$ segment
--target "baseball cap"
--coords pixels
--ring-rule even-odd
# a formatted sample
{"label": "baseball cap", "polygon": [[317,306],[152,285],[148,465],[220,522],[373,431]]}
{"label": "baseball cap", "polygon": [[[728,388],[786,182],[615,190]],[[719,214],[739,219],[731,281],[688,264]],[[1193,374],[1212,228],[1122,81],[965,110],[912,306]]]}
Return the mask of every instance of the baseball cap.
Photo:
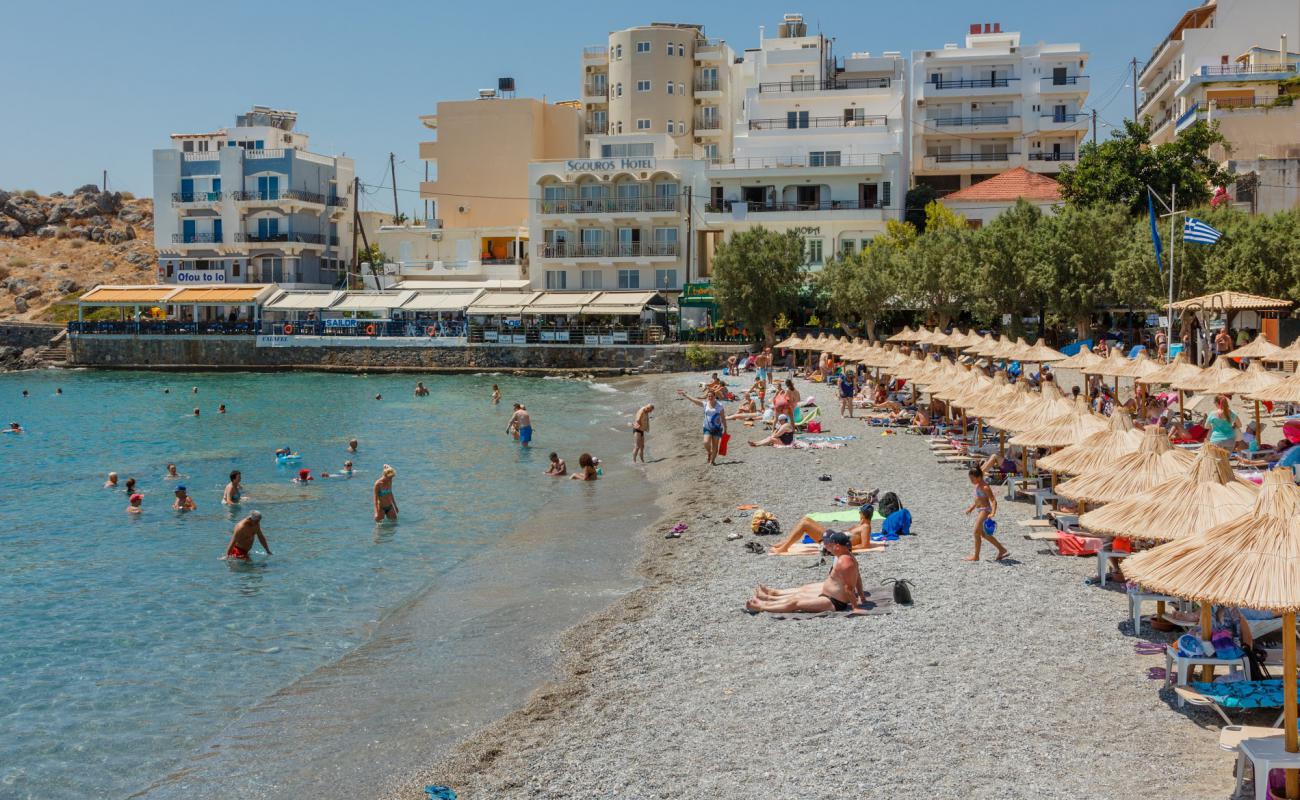
{"label": "baseball cap", "polygon": [[837,531],[828,531],[824,538],[824,543],[829,544],[835,544],[847,547],[851,547],[851,540],[848,534]]}
{"label": "baseball cap", "polygon": [[861,506],[859,509],[860,515],[870,520],[874,514],[874,505],[868,503]]}
{"label": "baseball cap", "polygon": [[140,493],[130,495],[129,501],[132,502],[142,501],[143,497]]}
{"label": "baseball cap", "polygon": [[176,486],[175,491],[178,492],[186,491],[186,486],[182,484]]}

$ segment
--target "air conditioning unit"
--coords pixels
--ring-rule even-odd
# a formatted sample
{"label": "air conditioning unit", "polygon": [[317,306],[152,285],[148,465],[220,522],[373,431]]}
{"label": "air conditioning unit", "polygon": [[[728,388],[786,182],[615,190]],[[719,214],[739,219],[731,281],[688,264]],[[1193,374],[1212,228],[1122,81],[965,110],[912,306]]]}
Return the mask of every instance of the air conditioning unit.
{"label": "air conditioning unit", "polygon": [[916,105],[919,109],[919,107],[924,107],[926,101],[922,98],[920,98],[916,100]]}

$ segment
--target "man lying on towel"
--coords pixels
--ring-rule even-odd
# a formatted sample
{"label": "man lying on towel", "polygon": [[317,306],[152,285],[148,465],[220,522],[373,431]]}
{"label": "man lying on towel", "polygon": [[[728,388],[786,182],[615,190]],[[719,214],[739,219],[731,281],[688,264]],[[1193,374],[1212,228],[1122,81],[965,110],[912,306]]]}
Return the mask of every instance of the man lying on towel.
{"label": "man lying on towel", "polygon": [[843,612],[852,610],[857,602],[867,602],[857,561],[851,553],[849,536],[841,532],[830,532],[824,536],[823,545],[835,558],[828,577],[822,582],[809,584],[791,589],[772,589],[759,584],[753,597],[746,602],[746,609],[753,612],[789,613],[794,612],[816,613],[831,611]]}
{"label": "man lying on towel", "polygon": [[[859,522],[848,529],[845,533],[849,538],[851,550],[858,551],[884,549],[884,544],[871,542],[872,522],[874,507],[869,504],[859,507]],[[806,535],[815,542],[822,542],[824,537],[831,533],[828,527],[812,520],[808,517],[803,517],[793,528],[785,540],[771,547],[771,554],[780,554],[788,552],[791,546],[802,541]]]}

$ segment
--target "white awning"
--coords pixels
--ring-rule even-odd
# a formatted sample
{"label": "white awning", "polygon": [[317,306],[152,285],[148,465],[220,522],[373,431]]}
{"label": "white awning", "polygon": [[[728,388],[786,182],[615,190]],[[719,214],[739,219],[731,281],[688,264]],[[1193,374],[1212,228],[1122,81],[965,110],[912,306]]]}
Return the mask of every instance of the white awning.
{"label": "white awning", "polygon": [[667,301],[656,292],[615,292],[611,291],[602,293],[591,301],[581,312],[585,315],[638,315],[649,305],[658,305],[667,306]]}
{"label": "white awning", "polygon": [[413,297],[414,292],[408,291],[400,292],[347,292],[343,298],[335,305],[331,307],[331,311],[387,311],[400,308]]}
{"label": "white awning", "polygon": [[577,314],[581,313],[586,305],[599,296],[599,292],[544,292],[524,309],[525,314],[556,315]]}
{"label": "white awning", "polygon": [[474,315],[518,315],[542,293],[534,292],[488,291],[479,296],[468,308],[468,313]]}
{"label": "white awning", "polygon": [[476,292],[439,293],[418,291],[413,293],[413,298],[400,308],[404,311],[464,311],[482,292],[481,290]]}
{"label": "white awning", "polygon": [[340,291],[283,291],[263,307],[269,310],[321,310],[330,308],[344,293]]}

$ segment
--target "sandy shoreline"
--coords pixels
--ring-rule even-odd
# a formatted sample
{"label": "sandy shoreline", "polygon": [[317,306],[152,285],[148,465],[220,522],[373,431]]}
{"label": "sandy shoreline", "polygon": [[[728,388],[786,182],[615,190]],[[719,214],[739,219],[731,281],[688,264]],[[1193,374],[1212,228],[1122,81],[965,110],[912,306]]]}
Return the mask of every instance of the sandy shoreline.
{"label": "sandy shoreline", "polygon": [[[658,408],[651,438],[648,478],[659,484],[662,518],[644,532],[644,552],[637,571],[646,585],[562,636],[556,676],[521,709],[471,736],[440,761],[413,775],[394,796],[421,800],[425,783],[450,784],[462,798],[899,797],[1079,798],[1226,797],[1232,789],[1231,756],[1219,750],[1214,716],[1171,707],[1170,692],[1145,674],[1164,659],[1136,654],[1138,641],[1167,641],[1165,634],[1133,636],[1123,592],[1084,585],[1096,561],[1044,554],[1041,543],[1026,541],[1015,521],[1032,516],[1032,506],[1007,502],[997,518],[1014,559],[1008,564],[960,562],[970,549],[969,487],[962,472],[937,464],[920,436],[888,437],[837,416],[825,387],[799,387],[820,397],[833,432],[858,435],[845,449],[807,452],[752,450],[742,444],[754,431],[732,428],[739,446],[713,471],[703,466],[697,408],[672,399],[676,387],[695,385],[696,376],[652,378],[645,386]],[[749,522],[734,506],[753,502],[775,513],[787,529],[805,512],[833,509],[831,499],[849,486],[895,490],[914,514],[917,536],[860,559],[867,584],[901,576],[915,581],[918,605],[883,617],[784,621],[746,616],[740,607],[755,584],[794,585],[822,578],[816,558],[779,558],[745,552]],[[677,521],[691,525],[682,540],[664,540],[663,531]],[[747,534],[739,541],[725,540],[732,530]]]}

